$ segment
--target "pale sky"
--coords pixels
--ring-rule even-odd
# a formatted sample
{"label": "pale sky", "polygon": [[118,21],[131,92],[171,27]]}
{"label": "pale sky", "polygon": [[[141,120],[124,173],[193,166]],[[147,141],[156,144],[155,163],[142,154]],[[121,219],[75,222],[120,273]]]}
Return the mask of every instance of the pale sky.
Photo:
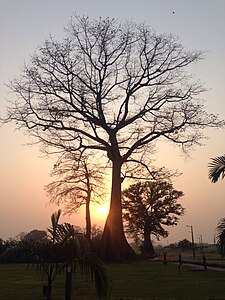
{"label": "pale sky", "polygon": [[[12,96],[5,84],[12,78],[20,73],[19,69],[39,45],[51,34],[57,39],[61,39],[64,34],[63,29],[68,23],[74,11],[80,15],[87,15],[91,18],[106,17],[114,17],[122,21],[131,19],[138,22],[146,22],[159,33],[171,33],[177,35],[186,48],[192,50],[206,50],[205,59],[189,70],[206,85],[208,91],[203,95],[208,112],[219,114],[221,118],[225,120],[225,81],[225,0],[84,0],[18,0],[0,0],[0,37],[1,41],[0,54],[0,111],[3,115],[7,104],[6,98],[10,100]],[[34,229],[45,229],[49,224],[50,215],[57,208],[48,205],[48,201],[43,190],[43,186],[51,182],[49,174],[56,158],[48,159],[44,158],[36,146],[23,146],[30,138],[25,137],[11,124],[0,127],[0,209],[1,213],[0,222],[0,236],[4,239],[15,236],[21,232],[28,232]],[[176,147],[158,143],[155,164],[159,167],[164,166],[171,169],[177,169],[184,174],[174,182],[174,187],[184,192],[185,196],[181,202],[186,209],[186,213],[177,226],[171,229],[167,242],[171,243],[186,238],[190,239],[190,234],[186,225],[193,225],[196,242],[199,234],[203,234],[203,241],[212,243],[215,232],[215,228],[220,218],[225,217],[225,180],[213,184],[209,181],[207,165],[212,157],[225,154],[225,129],[205,131],[209,138],[202,147],[197,147],[188,160],[183,157]],[[70,217],[63,217],[61,221],[67,221],[79,225],[84,225],[83,214],[77,214]],[[97,217],[94,222],[98,221]]]}

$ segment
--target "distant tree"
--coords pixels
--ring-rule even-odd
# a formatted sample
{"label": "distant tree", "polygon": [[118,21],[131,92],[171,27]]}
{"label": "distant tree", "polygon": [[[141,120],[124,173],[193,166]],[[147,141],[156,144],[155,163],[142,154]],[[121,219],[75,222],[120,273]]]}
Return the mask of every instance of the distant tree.
{"label": "distant tree", "polygon": [[27,233],[28,232],[22,232],[18,233],[13,239],[16,241],[14,242],[19,242],[23,240]]}
{"label": "distant tree", "polygon": [[48,241],[47,232],[43,230],[33,230],[28,233],[22,232],[18,234],[13,238],[10,238],[2,242],[2,247],[0,243],[0,253],[2,253],[1,258],[0,256],[0,261],[4,262],[19,263],[29,263],[34,261],[34,257],[32,253],[31,248],[35,245],[33,244],[45,243]]}
{"label": "distant tree", "polygon": [[7,248],[11,248],[17,245],[19,241],[15,238],[9,237],[11,238],[9,238],[4,241],[4,246],[5,244]]}
{"label": "distant tree", "polygon": [[166,247],[173,249],[174,249],[178,247],[178,244],[176,243],[172,243],[170,244]]}
{"label": "distant tree", "polygon": [[141,235],[143,238],[142,252],[152,258],[155,254],[151,239],[151,235],[155,235],[157,238],[161,237],[168,237],[168,231],[163,227],[177,225],[180,216],[184,215],[184,208],[177,201],[183,196],[183,192],[175,190],[170,182],[166,180],[159,180],[157,181],[152,181],[140,182],[131,186],[127,189],[123,191],[123,217],[126,222],[125,225],[126,232],[132,235]]}
{"label": "distant tree", "polygon": [[1,256],[1,255],[7,248],[6,244],[5,244],[3,239],[1,237],[0,240],[0,258]]}
{"label": "distant tree", "polygon": [[24,240],[28,242],[34,243],[47,242],[47,232],[44,230],[39,230],[35,229],[31,231],[26,234],[23,239]]}
{"label": "distant tree", "polygon": [[193,248],[192,242],[188,241],[190,240],[184,239],[178,242],[178,248],[182,249],[183,250],[188,250]]}
{"label": "distant tree", "polygon": [[103,228],[102,227],[95,224],[93,224],[91,230],[91,247],[92,251],[93,251],[99,255],[99,251],[101,246],[101,241],[103,232]]}
{"label": "distant tree", "polygon": [[110,209],[103,232],[101,249],[103,259],[111,261],[129,260],[134,258],[134,252],[127,242],[124,232],[122,220],[121,187],[123,179],[123,170],[129,167],[133,162],[140,163],[144,161],[148,166],[147,153],[151,153],[154,143],[159,140],[166,140],[181,146],[182,150],[186,151],[196,144],[203,138],[202,129],[209,127],[216,127],[222,124],[215,115],[206,113],[204,105],[199,99],[199,94],[205,90],[199,83],[192,81],[191,76],[186,72],[191,66],[202,58],[202,51],[186,51],[177,39],[171,35],[156,34],[148,25],[129,22],[121,24],[114,19],[109,18],[90,21],[87,17],[74,16],[66,31],[67,37],[61,42],[57,42],[51,37],[36,52],[31,59],[31,63],[24,66],[21,77],[12,81],[10,86],[17,96],[16,102],[10,104],[5,122],[14,121],[20,129],[27,131],[43,145],[43,150],[52,153],[65,151],[87,155],[93,151],[98,155],[103,154],[100,164],[106,165],[110,160],[112,171],[111,202]]}
{"label": "distant tree", "polygon": [[211,163],[209,163],[209,177],[213,183],[216,183],[219,179],[221,175],[222,180],[223,179],[225,175],[225,155],[221,156],[220,156],[211,159]]}
{"label": "distant tree", "polygon": [[64,209],[65,213],[70,213],[77,212],[80,207],[84,205],[85,207],[86,231],[86,236],[90,241],[91,237],[91,219],[90,206],[91,202],[99,202],[103,201],[104,187],[104,176],[103,169],[98,164],[91,161],[91,157],[81,157],[71,153],[65,153],[54,166],[51,176],[55,177],[58,179],[47,185],[46,188],[47,193],[50,197],[50,201],[59,205],[64,205]]}

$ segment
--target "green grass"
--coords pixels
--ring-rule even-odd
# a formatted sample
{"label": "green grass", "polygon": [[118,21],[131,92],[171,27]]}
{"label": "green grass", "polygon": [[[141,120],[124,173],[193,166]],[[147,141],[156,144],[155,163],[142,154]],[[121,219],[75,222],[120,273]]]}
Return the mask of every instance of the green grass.
{"label": "green grass", "polygon": [[[221,272],[208,270],[201,272],[191,272],[184,266],[181,267],[181,273],[178,272],[178,265],[170,263],[165,267],[161,262],[138,262],[127,264],[116,264],[107,266],[112,282],[112,286],[110,299],[117,300],[140,300],[142,299],[157,300],[220,300],[225,299],[225,272]],[[29,268],[27,270],[26,265],[0,265],[0,300],[30,300],[45,299],[42,296],[42,287],[46,282],[36,274],[35,269]],[[97,299],[94,287],[91,280],[87,281],[80,275],[73,279],[73,300],[88,300]],[[64,276],[56,281],[53,287],[53,300],[60,300],[64,299]]]}
{"label": "green grass", "polygon": [[113,289],[113,296],[117,297],[120,295],[132,298],[153,299],[170,299],[189,300],[194,299],[198,300],[209,299],[225,299],[225,272],[205,271],[207,272],[190,272],[186,267],[182,266],[180,274],[178,271],[178,265],[172,264],[165,266],[162,264],[151,262],[131,264],[126,266],[126,270],[129,275],[127,279],[125,275],[121,279],[120,275],[116,280],[117,266],[111,266],[111,271],[114,278],[114,287],[118,287]]}

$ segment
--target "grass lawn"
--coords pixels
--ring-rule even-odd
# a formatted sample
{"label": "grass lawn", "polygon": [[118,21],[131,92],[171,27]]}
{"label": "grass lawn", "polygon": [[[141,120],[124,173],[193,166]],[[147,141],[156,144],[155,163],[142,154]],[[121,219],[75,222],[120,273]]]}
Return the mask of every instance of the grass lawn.
{"label": "grass lawn", "polygon": [[[209,270],[205,271],[190,271],[184,266],[181,267],[181,273],[178,272],[178,265],[170,263],[166,266],[158,262],[136,262],[127,264],[116,264],[107,266],[112,282],[112,286],[110,299],[117,300],[142,300],[140,299],[159,300],[220,300],[225,299],[225,272],[213,271]],[[45,299],[42,295],[42,287],[46,282],[37,274],[33,268],[26,268],[26,265],[14,265],[0,264],[0,300],[30,300]],[[88,300],[96,299],[94,287],[90,280],[88,282],[80,275],[73,279],[73,300],[77,299]],[[64,276],[56,281],[53,287],[53,300],[64,300]]]}

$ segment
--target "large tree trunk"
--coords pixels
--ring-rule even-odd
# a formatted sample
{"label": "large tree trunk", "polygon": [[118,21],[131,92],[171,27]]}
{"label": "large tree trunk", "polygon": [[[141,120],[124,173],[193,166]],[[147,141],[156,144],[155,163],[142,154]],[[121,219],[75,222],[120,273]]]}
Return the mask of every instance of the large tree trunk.
{"label": "large tree trunk", "polygon": [[50,279],[48,279],[47,294],[47,300],[51,300],[52,290],[52,280]]}
{"label": "large tree trunk", "polygon": [[122,216],[121,193],[121,163],[117,161],[113,161],[112,176],[111,200],[109,213],[106,221],[103,233],[101,244],[100,254],[102,259],[106,262],[119,262],[133,260],[136,256],[134,251],[128,243],[125,236],[123,228]]}
{"label": "large tree trunk", "polygon": [[151,233],[149,229],[148,228],[144,230],[144,236],[143,251],[142,251],[144,255],[151,259],[155,257],[155,253],[153,245],[151,239],[150,235]]}

